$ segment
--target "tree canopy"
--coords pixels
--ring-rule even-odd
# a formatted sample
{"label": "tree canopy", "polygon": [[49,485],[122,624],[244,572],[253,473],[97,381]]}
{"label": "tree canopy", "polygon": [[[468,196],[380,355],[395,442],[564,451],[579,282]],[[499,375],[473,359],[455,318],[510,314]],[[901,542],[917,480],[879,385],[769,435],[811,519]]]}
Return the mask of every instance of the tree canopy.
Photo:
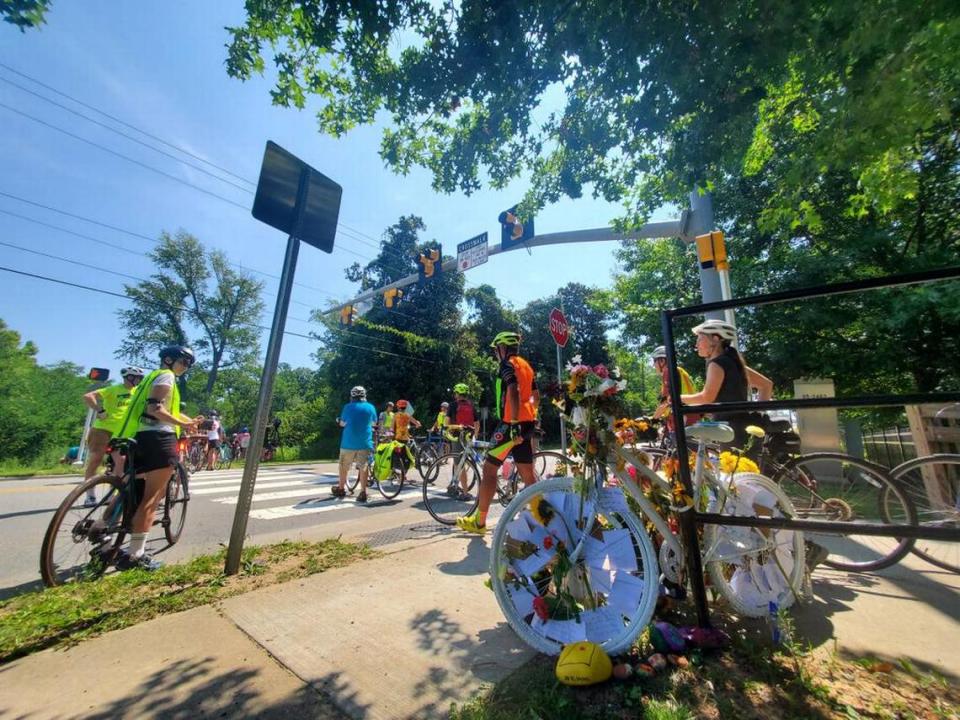
{"label": "tree canopy", "polygon": [[270,96],[276,105],[304,108],[315,99],[320,131],[337,136],[388,113],[379,152],[390,167],[404,174],[416,165],[430,169],[437,191],[471,193],[486,183],[499,188],[525,172],[533,185],[526,202],[539,206],[564,196],[579,197],[589,185],[596,196],[627,203],[627,219],[638,220],[667,201],[682,202],[693,187],[711,188],[728,176],[754,176],[775,165],[779,183],[761,208],[768,218],[810,223],[818,219],[805,202],[807,191],[835,171],[852,181],[842,203],[850,213],[889,212],[916,197],[924,139],[956,133],[960,89],[960,5],[943,0],[918,4],[901,0],[818,0],[802,3],[764,3],[742,0],[719,3],[545,2],[538,0],[431,2],[424,0],[383,0],[365,3],[317,3],[300,0],[248,0],[246,23],[229,29],[227,71],[240,80],[265,71],[271,58],[278,77]]}

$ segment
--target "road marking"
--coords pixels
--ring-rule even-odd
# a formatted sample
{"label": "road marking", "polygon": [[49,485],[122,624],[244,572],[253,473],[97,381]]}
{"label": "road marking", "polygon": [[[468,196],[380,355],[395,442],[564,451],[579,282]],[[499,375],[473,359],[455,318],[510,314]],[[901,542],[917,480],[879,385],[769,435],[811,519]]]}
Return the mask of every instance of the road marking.
{"label": "road marking", "polygon": [[[329,484],[333,481],[333,477],[314,480],[303,480],[305,479],[257,483],[254,490],[258,492],[262,489],[299,486],[304,485],[311,485],[315,487],[320,487]],[[202,487],[196,490],[193,483],[190,484],[191,495],[208,495],[235,492],[239,490],[241,486],[240,481],[233,481],[230,485],[215,487]]]}
{"label": "road marking", "polygon": [[[260,502],[310,496],[317,495],[322,488],[315,486],[301,490],[285,491],[281,491],[269,493],[254,493],[252,502]],[[415,494],[420,494],[420,487],[405,487],[396,497],[403,497]],[[236,505],[239,500],[235,497],[211,499],[211,501],[221,504],[230,505]],[[326,500],[334,499],[328,495],[323,495],[322,500]],[[377,492],[375,489],[369,488],[368,494]],[[283,508],[270,508],[273,509],[285,509]],[[322,498],[318,497],[318,501]]]}

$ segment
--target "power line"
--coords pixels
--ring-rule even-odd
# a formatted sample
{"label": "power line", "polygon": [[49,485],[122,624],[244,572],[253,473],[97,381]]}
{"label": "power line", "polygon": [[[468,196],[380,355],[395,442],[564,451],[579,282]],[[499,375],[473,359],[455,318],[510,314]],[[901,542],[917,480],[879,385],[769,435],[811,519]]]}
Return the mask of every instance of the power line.
{"label": "power line", "polygon": [[68,99],[75,103],[100,114],[120,124],[144,135],[227,174],[243,182],[254,185],[252,182],[208,160],[120,119],[94,106],[90,105],[5,64],[0,61],[0,66],[8,71],[26,79],[58,95]]}
{"label": "power line", "polygon": [[[59,279],[15,269],[0,265],[0,270],[19,275],[96,293],[107,295],[129,301],[134,301],[129,296],[117,292],[88,286]],[[342,346],[415,361],[421,363],[437,364],[436,362],[422,357],[393,353],[388,351],[346,344],[340,341],[338,342]],[[178,310],[192,315],[199,316],[197,312],[189,308],[156,301],[141,300],[142,302],[166,309]],[[315,336],[284,330],[283,334],[316,341],[320,339]],[[270,327],[250,323],[251,326],[261,330],[270,330]]]}

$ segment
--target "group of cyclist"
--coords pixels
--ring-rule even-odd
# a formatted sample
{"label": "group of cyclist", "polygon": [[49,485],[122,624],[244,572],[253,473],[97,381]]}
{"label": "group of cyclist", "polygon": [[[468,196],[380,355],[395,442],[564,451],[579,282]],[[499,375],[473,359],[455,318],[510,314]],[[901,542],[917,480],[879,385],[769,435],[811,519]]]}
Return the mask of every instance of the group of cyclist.
{"label": "group of cyclist", "polygon": [[[195,363],[195,355],[189,347],[171,344],[160,351],[160,366],[148,374],[136,367],[122,368],[123,384],[96,390],[84,396],[84,402],[96,412],[96,421],[88,436],[90,453],[84,479],[94,476],[112,437],[135,439],[133,460],[138,476],[144,479],[144,496],[134,516],[129,545],[116,562],[119,569],[137,567],[152,570],[161,565],[145,551],[146,537],[166,484],[179,461],[178,436],[200,432],[201,424],[208,443],[207,465],[214,463],[225,433],[216,412],[205,425],[203,416],[188,417],[181,402],[177,379]],[[468,533],[484,535],[489,508],[496,489],[497,475],[505,459],[511,455],[525,486],[535,482],[532,457],[540,397],[533,367],[520,353],[521,335],[513,331],[498,332],[490,346],[498,362],[495,390],[497,424],[484,460],[477,508],[473,514],[459,518],[456,526]],[[686,404],[745,401],[755,388],[761,401],[771,398],[772,381],[748,366],[735,346],[736,328],[722,320],[709,320],[695,327],[697,353],[708,362],[703,390],[697,391],[687,373],[680,368],[682,387],[681,401]],[[352,466],[360,467],[360,492],[356,501],[365,503],[370,452],[374,451],[374,435],[402,443],[409,441],[411,428],[421,427],[404,399],[388,404],[379,417],[362,386],[356,386],[338,418],[342,431],[339,462],[339,483],[331,491],[336,498],[345,498],[346,476]],[[460,382],[454,387],[455,407],[444,401],[430,430],[445,434],[465,428],[478,432],[476,413],[466,385]],[[658,416],[669,415],[666,353],[662,347],[654,350],[653,361],[664,381]],[[749,416],[738,413],[713,416],[731,424],[737,434],[732,444],[743,447]]]}

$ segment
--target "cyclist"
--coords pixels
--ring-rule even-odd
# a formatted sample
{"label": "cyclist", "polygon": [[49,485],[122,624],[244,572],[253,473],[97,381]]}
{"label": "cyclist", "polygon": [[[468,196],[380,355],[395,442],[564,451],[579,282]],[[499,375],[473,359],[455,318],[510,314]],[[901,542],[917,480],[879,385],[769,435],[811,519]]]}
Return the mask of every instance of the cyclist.
{"label": "cyclist", "polygon": [[237,434],[237,440],[239,447],[239,452],[237,458],[244,459],[248,450],[251,437],[248,426],[243,426]]}
{"label": "cyclist", "polygon": [[213,471],[219,456],[221,444],[225,439],[225,435],[218,411],[214,410],[210,414],[210,419],[207,431],[207,443],[206,462],[208,471]]}
{"label": "cyclist", "polygon": [[[145,372],[136,366],[123,367],[120,372],[123,382],[89,392],[83,396],[84,403],[96,413],[94,422],[87,436],[87,446],[88,456],[84,474],[84,482],[95,476],[104,458],[110,439],[117,431],[124,418],[127,406],[137,386],[143,378]],[[96,498],[93,490],[88,490],[84,506],[96,505]],[[115,464],[115,472],[122,475],[122,467]]]}
{"label": "cyclist", "polygon": [[366,400],[366,389],[362,386],[354,386],[350,392],[350,402],[343,407],[337,421],[342,430],[339,458],[339,479],[338,486],[331,489],[331,494],[338,499],[346,496],[345,486],[347,475],[351,466],[357,464],[359,471],[360,493],[356,499],[358,503],[365,503],[367,499],[366,489],[370,454],[373,450],[373,425],[378,421],[375,407]]}
{"label": "cyclist", "polygon": [[121,553],[117,561],[118,569],[140,568],[153,571],[163,565],[145,552],[147,534],[152,525],[157,506],[178,463],[177,438],[182,428],[192,429],[203,420],[202,416],[192,419],[180,412],[180,394],[177,380],[195,363],[195,355],[189,347],[176,344],[163,347],[159,353],[160,367],[145,377],[130,402],[122,425],[117,433],[119,437],[134,437],[137,443],[134,453],[134,466],[138,477],[144,478],[144,495],[132,519],[130,541],[127,550]]}
{"label": "cyclist", "polygon": [[491,438],[491,446],[487,453],[483,468],[478,506],[475,514],[457,519],[457,527],[467,532],[481,534],[486,533],[486,518],[497,484],[497,474],[506,457],[512,454],[521,478],[527,487],[535,481],[531,441],[535,433],[537,412],[540,400],[534,371],[529,362],[519,355],[520,335],[512,331],[505,331],[497,334],[491,344],[499,363],[498,377],[496,383],[496,409],[500,424]]}
{"label": "cyclist", "polygon": [[449,422],[448,416],[450,404],[446,401],[443,401],[432,425],[428,432],[432,435],[438,438],[441,445],[440,450],[441,454],[447,451],[447,445],[453,438],[447,433]]}
{"label": "cyclist", "polygon": [[395,414],[394,409],[394,403],[391,401],[387,401],[384,411],[379,414],[377,426],[380,441],[385,441],[391,439],[393,434],[393,423]]}
{"label": "cyclist", "polygon": [[[666,430],[672,433],[674,429],[669,391],[669,370],[666,358],[665,346],[660,345],[654,350],[651,357],[653,366],[661,376],[661,389],[659,397],[659,404],[652,416],[653,419],[666,418]],[[682,394],[691,394],[697,392],[695,384],[687,371],[678,364],[677,368],[680,379]],[[692,425],[701,418],[695,415],[685,416],[685,425]]]}
{"label": "cyclist", "polygon": [[[411,441],[410,427],[421,428],[421,423],[414,418],[412,413],[408,412],[409,408],[409,403],[404,399],[399,399],[396,403],[396,412],[394,416],[393,427],[394,441],[407,444]],[[407,467],[406,462],[401,464],[404,485],[407,481],[406,477]]]}
{"label": "cyclist", "polygon": [[[681,394],[681,401],[686,404],[704,404],[728,402],[744,402],[748,400],[751,388],[757,389],[759,401],[769,400],[772,395],[773,384],[771,380],[747,365],[743,357],[733,344],[736,338],[736,327],[722,320],[710,319],[696,326],[692,331],[697,335],[696,348],[699,355],[707,360],[707,371],[703,390],[693,393]],[[735,437],[731,445],[738,448],[745,448],[748,437],[746,426],[759,423],[754,413],[737,412],[729,413],[713,413],[713,419],[727,423],[735,430]],[[753,448],[759,450],[759,444]]]}
{"label": "cyclist", "polygon": [[[473,404],[468,396],[469,388],[465,383],[458,383],[454,386],[455,400],[455,407],[447,426],[450,431],[466,428],[470,431],[465,436],[465,440],[468,441],[479,433],[479,425]],[[467,474],[465,467],[460,473],[461,499],[469,499]],[[452,451],[459,452],[464,448],[458,439],[454,437]]]}

